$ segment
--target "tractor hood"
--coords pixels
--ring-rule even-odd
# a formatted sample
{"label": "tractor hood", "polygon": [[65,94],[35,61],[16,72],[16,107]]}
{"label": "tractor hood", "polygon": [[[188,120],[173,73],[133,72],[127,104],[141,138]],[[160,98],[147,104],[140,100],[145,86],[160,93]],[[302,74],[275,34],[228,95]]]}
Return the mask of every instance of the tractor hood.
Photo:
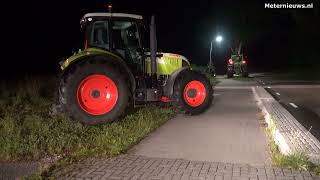
{"label": "tractor hood", "polygon": [[[190,63],[187,58],[181,55],[171,53],[157,52],[157,59],[156,57],[157,63],[157,74],[160,75],[169,75],[184,66],[190,66]],[[151,72],[151,66],[150,52],[148,52],[145,54],[149,57],[146,58],[146,71],[149,75]]]}
{"label": "tractor hood", "polygon": [[[173,59],[185,61],[190,67],[190,63],[188,59],[184,56],[178,54],[170,53],[161,52],[157,52],[157,62],[161,64],[165,59]],[[150,52],[146,52],[146,55],[149,56],[150,56]]]}
{"label": "tractor hood", "polygon": [[165,53],[161,52],[160,55],[161,53],[162,57],[167,58],[176,58],[181,59],[187,63],[189,66],[190,64],[189,60],[185,57],[181,55],[177,54],[169,53]]}

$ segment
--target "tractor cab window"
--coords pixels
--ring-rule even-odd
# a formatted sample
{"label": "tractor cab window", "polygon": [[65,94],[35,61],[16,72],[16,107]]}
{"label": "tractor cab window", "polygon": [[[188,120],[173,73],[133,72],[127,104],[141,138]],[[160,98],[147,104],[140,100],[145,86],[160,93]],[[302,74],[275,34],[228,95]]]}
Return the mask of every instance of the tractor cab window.
{"label": "tractor cab window", "polygon": [[129,60],[134,63],[139,63],[140,60],[138,54],[137,50],[140,46],[140,39],[139,34],[138,27],[136,22],[126,21],[112,21],[112,35],[113,43],[112,48],[116,50],[116,52],[120,54],[122,56],[127,60]]}
{"label": "tractor cab window", "polygon": [[137,26],[135,22],[121,21],[113,21],[112,23],[113,39],[114,43],[112,48],[119,49],[134,48],[138,48],[140,44],[139,43],[139,36]]}
{"label": "tractor cab window", "polygon": [[87,34],[89,37],[89,46],[102,48],[105,49],[109,49],[108,24],[108,22],[106,21],[97,21],[90,25],[89,30],[89,34]]}

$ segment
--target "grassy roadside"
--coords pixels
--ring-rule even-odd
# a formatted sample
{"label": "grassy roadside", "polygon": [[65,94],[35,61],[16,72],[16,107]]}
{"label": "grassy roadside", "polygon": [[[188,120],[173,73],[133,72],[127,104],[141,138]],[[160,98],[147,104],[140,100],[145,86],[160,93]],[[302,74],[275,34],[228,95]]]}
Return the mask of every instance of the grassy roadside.
{"label": "grassy roadside", "polygon": [[283,168],[298,170],[309,171],[315,173],[315,174],[320,175],[320,165],[317,165],[311,162],[308,157],[304,152],[295,152],[288,155],[285,155],[281,153],[279,148],[274,139],[273,135],[275,131],[275,126],[274,125],[267,127],[265,130],[268,140],[271,153],[272,161],[273,165]]}
{"label": "grassy roadside", "polygon": [[81,159],[86,157],[99,156],[110,157],[124,152],[133,145],[138,142],[149,133],[161,125],[175,115],[174,111],[169,108],[162,108],[151,106],[138,109],[133,113],[128,115],[122,121],[100,126],[88,126],[75,122],[70,121],[68,118],[60,114],[53,115],[50,111],[53,103],[53,96],[54,78],[29,78],[13,84],[6,82],[0,82],[1,89],[0,94],[0,161],[39,160],[50,159],[55,160],[60,159],[60,164]]}

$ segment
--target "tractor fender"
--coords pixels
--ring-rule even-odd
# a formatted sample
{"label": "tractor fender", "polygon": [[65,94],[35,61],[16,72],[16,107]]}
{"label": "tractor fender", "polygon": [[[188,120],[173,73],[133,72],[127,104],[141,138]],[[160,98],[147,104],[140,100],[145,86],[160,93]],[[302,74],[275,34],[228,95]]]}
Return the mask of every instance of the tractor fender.
{"label": "tractor fender", "polygon": [[184,67],[180,68],[171,74],[168,79],[165,86],[164,87],[163,92],[165,96],[169,96],[173,94],[173,90],[175,81],[178,76],[183,72],[190,69],[189,65]]}
{"label": "tractor fender", "polygon": [[61,68],[63,70],[62,74],[63,74],[68,71],[73,64],[75,63],[79,63],[86,60],[96,57],[102,58],[101,59],[101,61],[104,61],[109,62],[109,63],[118,65],[120,70],[124,72],[121,73],[126,73],[129,81],[130,81],[130,89],[132,93],[134,92],[136,88],[136,84],[135,79],[133,74],[122,58],[111,52],[104,51],[106,52],[99,52],[85,53],[81,53],[81,52],[77,54],[72,56],[62,63]]}

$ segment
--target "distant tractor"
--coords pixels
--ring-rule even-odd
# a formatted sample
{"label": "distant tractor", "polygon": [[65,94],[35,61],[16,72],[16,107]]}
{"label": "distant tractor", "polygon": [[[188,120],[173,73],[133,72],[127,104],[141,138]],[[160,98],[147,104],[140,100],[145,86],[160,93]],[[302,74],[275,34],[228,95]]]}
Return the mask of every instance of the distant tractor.
{"label": "distant tractor", "polygon": [[239,48],[235,51],[232,50],[232,54],[230,58],[227,62],[227,76],[228,78],[232,78],[235,74],[238,75],[240,75],[244,77],[248,77],[249,73],[248,72],[248,60],[246,56],[243,56],[242,52],[241,54],[241,44],[240,42]]}
{"label": "distant tractor", "polygon": [[[118,120],[122,117],[127,114],[129,108],[139,105],[154,102],[161,102],[170,103],[181,112],[192,115],[198,114],[204,112],[211,104],[213,97],[213,90],[209,80],[205,75],[191,70],[190,64],[187,58],[177,54],[157,52],[156,35],[156,30],[154,16],[151,19],[149,34],[142,16],[133,14],[115,13],[90,13],[84,15],[80,22],[82,28],[84,32],[84,50],[82,50],[60,63],[63,72],[59,85],[59,101],[62,112],[63,112],[74,120],[93,125],[107,123]],[[150,48],[145,46],[150,43]],[[148,34],[150,40],[148,44]]]}

